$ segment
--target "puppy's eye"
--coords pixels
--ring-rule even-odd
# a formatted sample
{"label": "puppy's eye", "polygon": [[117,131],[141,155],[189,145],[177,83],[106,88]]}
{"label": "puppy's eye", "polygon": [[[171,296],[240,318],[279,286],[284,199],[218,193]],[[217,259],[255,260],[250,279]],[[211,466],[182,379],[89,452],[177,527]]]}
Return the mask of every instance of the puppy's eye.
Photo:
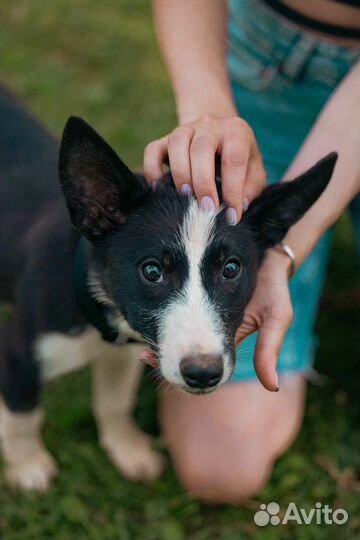
{"label": "puppy's eye", "polygon": [[241,269],[241,265],[238,261],[234,259],[230,259],[224,264],[223,271],[223,279],[228,280],[232,280],[236,278],[240,275]]}
{"label": "puppy's eye", "polygon": [[163,275],[162,270],[160,264],[155,261],[148,261],[142,265],[141,270],[142,275],[145,280],[152,283],[159,283],[163,281]]}

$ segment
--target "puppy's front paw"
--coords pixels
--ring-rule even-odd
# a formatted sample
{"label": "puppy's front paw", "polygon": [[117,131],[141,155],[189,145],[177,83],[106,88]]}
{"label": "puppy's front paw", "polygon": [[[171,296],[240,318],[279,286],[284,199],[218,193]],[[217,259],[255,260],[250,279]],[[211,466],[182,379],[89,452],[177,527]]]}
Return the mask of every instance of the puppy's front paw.
{"label": "puppy's front paw", "polygon": [[153,449],[151,445],[151,438],[139,430],[136,426],[129,422],[122,426],[116,426],[116,429],[107,431],[101,438],[101,444],[108,454],[113,463],[125,477],[133,481],[150,481],[154,480],[160,476],[164,468],[164,461],[160,453]]}
{"label": "puppy's front paw", "polygon": [[52,479],[58,474],[58,468],[56,463],[52,456],[44,449],[42,449],[22,462],[7,464],[5,468],[5,478],[10,487],[17,490],[28,491],[46,492],[50,486]]}

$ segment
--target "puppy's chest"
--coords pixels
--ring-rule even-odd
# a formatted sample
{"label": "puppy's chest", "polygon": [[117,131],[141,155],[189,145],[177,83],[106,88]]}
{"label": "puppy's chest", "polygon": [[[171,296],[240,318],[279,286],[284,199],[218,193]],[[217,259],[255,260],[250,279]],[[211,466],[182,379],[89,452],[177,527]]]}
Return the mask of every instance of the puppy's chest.
{"label": "puppy's chest", "polygon": [[81,334],[74,335],[57,332],[48,332],[38,337],[34,344],[35,359],[40,363],[41,378],[43,382],[49,381],[65,374],[82,368],[93,361],[104,359],[117,354],[121,357],[121,351],[129,339],[133,342],[142,343],[141,337],[136,332],[132,331],[125,321],[119,321],[120,334],[123,338],[120,343],[109,343],[103,340],[99,332],[92,326],[87,327]]}

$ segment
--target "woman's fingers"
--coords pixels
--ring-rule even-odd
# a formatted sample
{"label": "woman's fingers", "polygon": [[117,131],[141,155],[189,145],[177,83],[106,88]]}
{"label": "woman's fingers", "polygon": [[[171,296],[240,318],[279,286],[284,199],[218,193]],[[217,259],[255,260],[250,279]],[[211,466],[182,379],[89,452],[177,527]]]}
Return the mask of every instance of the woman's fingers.
{"label": "woman's fingers", "polygon": [[242,141],[240,137],[234,137],[232,138],[225,138],[223,143],[221,155],[222,189],[223,197],[228,206],[226,213],[226,217],[229,224],[235,225],[240,219],[243,211],[244,189],[247,173],[250,154],[250,149],[247,145],[243,145]]}
{"label": "woman's fingers", "polygon": [[144,174],[148,182],[151,183],[155,182],[160,179],[163,175],[163,166],[164,162],[168,155],[168,137],[166,136],[162,138],[151,142],[146,146],[144,153]]}
{"label": "woman's fingers", "polygon": [[276,369],[281,348],[284,339],[292,318],[291,310],[289,308],[289,313],[285,313],[279,318],[272,318],[263,322],[260,326],[255,350],[254,361],[254,366],[259,379],[265,388],[271,391],[279,391],[279,386],[278,377]]}
{"label": "woman's fingers", "polygon": [[227,128],[224,135],[221,151],[222,191],[224,199],[228,205],[227,216],[228,220],[231,224],[235,224],[240,220],[243,210],[246,210],[252,200],[261,192],[265,185],[265,173],[260,155],[253,132],[246,122],[239,118],[234,118]]}
{"label": "woman's fingers", "polygon": [[252,149],[251,155],[249,160],[246,179],[244,190],[244,196],[243,207],[245,211],[249,205],[263,190],[266,186],[266,175],[262,160],[261,155],[255,142],[255,144]]}
{"label": "woman's fingers", "polygon": [[256,288],[246,308],[243,321],[235,336],[235,346],[239,345],[245,338],[255,331],[258,331],[254,357],[254,365],[259,379],[266,389],[273,391],[278,391],[278,383],[276,369],[282,344],[293,317],[293,311],[288,283],[288,260],[276,251],[270,249],[258,272]]}
{"label": "woman's fingers", "polygon": [[218,141],[214,135],[199,132],[199,134],[195,134],[190,145],[190,156],[192,183],[194,192],[201,208],[208,210],[215,210],[219,203],[215,181],[215,156],[218,145]]}
{"label": "woman's fingers", "polygon": [[169,163],[173,178],[177,189],[187,195],[192,193],[191,165],[190,164],[190,146],[194,131],[192,127],[188,126],[184,126],[176,129],[171,133],[168,139],[168,149]]}
{"label": "woman's fingers", "polygon": [[239,117],[219,118],[212,116],[204,116],[195,122],[177,128],[169,135],[151,143],[146,147],[144,155],[144,165],[145,177],[149,182],[153,182],[161,178],[163,174],[163,163],[168,158],[174,182],[178,191],[188,195],[194,193],[201,207],[209,210],[217,208],[219,203],[215,179],[215,158],[218,153],[221,159],[222,191],[223,198],[228,206],[226,216],[229,223],[235,225],[240,220],[243,210],[262,190],[265,184],[265,174],[260,155],[253,132],[247,123]]}
{"label": "woman's fingers", "polygon": [[237,329],[234,341],[236,347],[238,347],[244,339],[256,331],[258,327],[258,324],[254,317],[246,311],[245,312],[244,318],[240,327]]}

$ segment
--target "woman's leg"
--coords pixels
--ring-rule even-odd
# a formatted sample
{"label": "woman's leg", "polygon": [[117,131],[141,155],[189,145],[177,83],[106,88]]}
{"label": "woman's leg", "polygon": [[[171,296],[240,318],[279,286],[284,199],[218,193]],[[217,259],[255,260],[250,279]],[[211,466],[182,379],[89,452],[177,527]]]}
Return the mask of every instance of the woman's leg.
{"label": "woman's leg", "polygon": [[230,384],[213,394],[201,396],[195,396],[172,389],[163,391],[161,403],[161,419],[162,427],[179,479],[186,489],[201,500],[212,502],[237,504],[257,494],[266,483],[270,475],[274,461],[289,447],[299,430],[303,416],[306,383],[302,374],[280,376],[280,392],[272,393],[266,390],[256,380]]}

